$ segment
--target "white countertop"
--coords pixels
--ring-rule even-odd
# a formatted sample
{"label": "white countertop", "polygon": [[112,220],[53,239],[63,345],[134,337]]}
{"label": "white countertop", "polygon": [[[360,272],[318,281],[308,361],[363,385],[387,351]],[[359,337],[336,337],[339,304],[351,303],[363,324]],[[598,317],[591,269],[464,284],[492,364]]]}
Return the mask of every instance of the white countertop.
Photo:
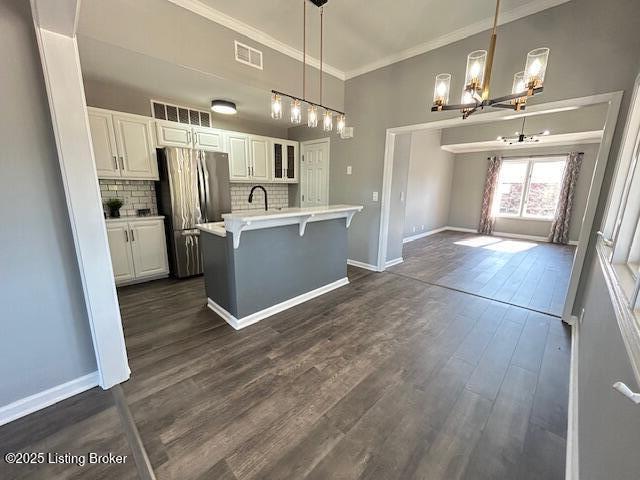
{"label": "white countertop", "polygon": [[166,218],[162,215],[137,216],[122,216],[117,218],[113,218],[109,217],[104,220],[107,222],[128,221],[132,221],[155,220],[162,219]]}
{"label": "white countertop", "polygon": [[330,205],[324,206],[303,208],[295,207],[276,210],[253,210],[239,211],[222,215],[224,222],[215,222],[195,225],[199,230],[223,237],[229,232],[233,233],[234,248],[238,248],[242,231],[262,229],[295,224],[299,224],[299,236],[303,236],[308,222],[312,222],[342,218],[346,218],[346,227],[348,228],[354,215],[363,209],[363,206],[355,205]]}

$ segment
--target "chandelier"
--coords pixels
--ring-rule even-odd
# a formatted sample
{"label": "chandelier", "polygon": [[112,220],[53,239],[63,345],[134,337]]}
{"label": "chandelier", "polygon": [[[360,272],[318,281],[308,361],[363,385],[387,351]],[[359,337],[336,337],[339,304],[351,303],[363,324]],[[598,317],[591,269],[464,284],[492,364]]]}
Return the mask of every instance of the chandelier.
{"label": "chandelier", "polygon": [[[271,117],[279,121],[283,115],[283,97],[289,99],[290,120],[292,124],[301,124],[303,107],[306,106],[307,114],[307,127],[316,128],[320,120],[324,131],[332,131],[334,115],[337,116],[336,127],[336,132],[342,136],[346,125],[346,117],[344,112],[322,105],[323,85],[323,25],[324,5],[329,0],[307,0],[303,0],[303,55],[302,78],[302,97],[274,90],[271,91]],[[319,102],[316,103],[306,99],[306,7],[307,1],[311,2],[320,9],[320,55]]]}
{"label": "chandelier", "polygon": [[497,141],[501,141],[510,145],[522,143],[536,143],[540,141],[539,136],[546,136],[550,134],[550,130],[545,130],[536,134],[525,134],[525,127],[526,117],[523,118],[522,130],[519,132],[515,132],[515,134],[511,136],[501,136],[497,137]]}
{"label": "chandelier", "polygon": [[449,104],[449,98],[451,79],[451,74],[445,73],[436,75],[432,111],[455,110],[461,110],[463,120],[487,106],[511,109],[518,111],[524,110],[528,98],[543,91],[543,85],[549,54],[549,48],[538,48],[531,51],[527,54],[525,69],[514,75],[511,94],[496,98],[490,99],[489,92],[497,35],[497,26],[500,0],[497,0],[493,26],[488,52],[484,50],[478,50],[470,53],[467,58],[467,62],[464,87],[460,104]]}

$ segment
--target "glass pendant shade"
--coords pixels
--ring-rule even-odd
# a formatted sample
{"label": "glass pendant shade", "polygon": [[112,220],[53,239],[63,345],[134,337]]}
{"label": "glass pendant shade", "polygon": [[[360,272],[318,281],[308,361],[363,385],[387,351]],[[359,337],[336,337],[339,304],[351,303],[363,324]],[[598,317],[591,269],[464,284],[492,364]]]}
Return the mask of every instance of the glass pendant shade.
{"label": "glass pendant shade", "polygon": [[276,94],[272,94],[271,105],[271,118],[278,120],[282,118],[282,101],[280,95]]}
{"label": "glass pendant shade", "polygon": [[527,85],[525,81],[525,72],[521,71],[514,74],[512,88],[512,94],[524,92],[527,90]]}
{"label": "glass pendant shade", "polygon": [[290,114],[291,123],[298,124],[300,124],[302,120],[302,115],[301,104],[299,100],[295,99],[291,101]]}
{"label": "glass pendant shade", "polygon": [[323,130],[326,131],[332,131],[333,125],[333,115],[331,111],[327,110],[326,110],[323,116]]}
{"label": "glass pendant shade", "polygon": [[337,133],[341,135],[343,134],[346,124],[346,122],[345,115],[339,115],[337,120],[336,129]]}
{"label": "glass pendant shade", "polygon": [[479,91],[482,88],[484,79],[485,67],[487,56],[487,50],[477,50],[469,54],[467,58],[467,62],[465,78],[465,87],[469,87]]}
{"label": "glass pendant shade", "polygon": [[471,91],[467,90],[463,90],[461,99],[461,103],[464,104],[472,104],[476,103],[476,102]]}
{"label": "glass pendant shade", "polygon": [[546,71],[550,50],[547,48],[538,48],[528,53],[524,72],[526,73],[524,78],[527,88],[536,88],[542,86]]}
{"label": "glass pendant shade", "polygon": [[445,105],[449,102],[449,97],[451,78],[450,74],[445,73],[443,74],[437,74],[435,81],[434,94],[433,101],[434,105]]}
{"label": "glass pendant shade", "polygon": [[308,111],[307,124],[309,128],[313,128],[317,127],[318,123],[318,111],[316,105],[312,105],[308,107]]}

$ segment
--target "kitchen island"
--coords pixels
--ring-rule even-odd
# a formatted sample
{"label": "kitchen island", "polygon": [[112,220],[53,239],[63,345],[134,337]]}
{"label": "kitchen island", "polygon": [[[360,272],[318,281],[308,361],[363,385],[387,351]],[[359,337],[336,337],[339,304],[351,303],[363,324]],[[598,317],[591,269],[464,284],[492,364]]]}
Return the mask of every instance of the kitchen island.
{"label": "kitchen island", "polygon": [[320,207],[246,211],[223,214],[223,222],[199,224],[207,301],[208,307],[218,314],[236,329],[243,328],[272,315],[339,287],[347,284],[347,230],[354,215],[362,210],[363,206],[343,205],[333,205]]}

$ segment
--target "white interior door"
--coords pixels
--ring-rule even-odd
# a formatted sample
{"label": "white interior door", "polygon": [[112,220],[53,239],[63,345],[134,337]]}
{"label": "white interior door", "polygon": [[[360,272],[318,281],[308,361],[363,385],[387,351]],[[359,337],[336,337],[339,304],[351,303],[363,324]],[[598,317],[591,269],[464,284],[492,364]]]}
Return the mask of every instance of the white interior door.
{"label": "white interior door", "polygon": [[301,143],[301,158],[300,167],[301,173],[300,177],[301,205],[303,207],[323,206],[328,205],[329,191],[329,138],[317,141],[305,142]]}
{"label": "white interior door", "polygon": [[128,222],[124,221],[117,222],[109,221],[106,226],[109,248],[114,276],[116,283],[124,282],[135,278],[134,269],[131,246],[131,241]]}
{"label": "white interior door", "polygon": [[92,142],[98,178],[112,178],[120,176],[120,170],[118,162],[115,135],[112,118],[110,113],[89,109],[88,114],[89,123]]}

